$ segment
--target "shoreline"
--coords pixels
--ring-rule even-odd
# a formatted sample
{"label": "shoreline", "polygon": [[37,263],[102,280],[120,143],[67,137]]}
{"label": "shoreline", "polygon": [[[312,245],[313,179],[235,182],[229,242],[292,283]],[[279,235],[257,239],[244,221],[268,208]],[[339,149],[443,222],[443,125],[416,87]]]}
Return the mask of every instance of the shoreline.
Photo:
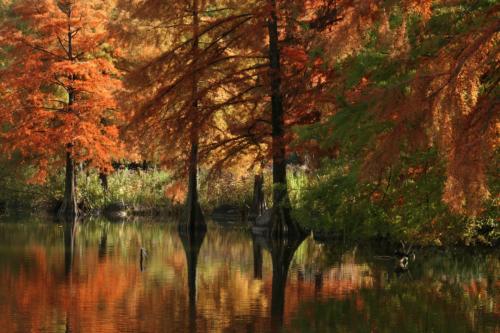
{"label": "shoreline", "polygon": [[[172,221],[178,221],[182,215],[182,206],[178,205],[171,207],[128,207],[123,210],[109,212],[105,212],[104,209],[85,212],[78,217],[77,221],[82,222],[91,219],[103,219],[109,223],[138,222],[142,220],[149,220],[155,223],[166,223],[167,220]],[[378,237],[351,239],[344,237],[338,233],[332,232],[325,232],[324,230],[312,228],[308,230],[307,237],[312,237],[316,242],[326,245],[340,245],[344,246],[348,245],[357,246],[389,245],[396,249],[401,243],[400,239],[385,237]],[[463,242],[444,242],[441,244],[433,244],[417,241],[410,244],[416,249],[428,249],[449,250],[454,249],[477,250],[484,250],[491,251],[500,250],[500,244],[498,241],[493,244],[488,244],[477,242],[470,244]],[[0,212],[0,222],[4,219],[20,217],[25,218],[39,218],[51,220],[55,222],[65,222],[58,218],[54,211],[50,209],[19,209]],[[253,223],[250,219],[246,221],[231,219],[226,220],[214,217],[216,213],[206,215],[212,227],[243,229],[251,234]]]}

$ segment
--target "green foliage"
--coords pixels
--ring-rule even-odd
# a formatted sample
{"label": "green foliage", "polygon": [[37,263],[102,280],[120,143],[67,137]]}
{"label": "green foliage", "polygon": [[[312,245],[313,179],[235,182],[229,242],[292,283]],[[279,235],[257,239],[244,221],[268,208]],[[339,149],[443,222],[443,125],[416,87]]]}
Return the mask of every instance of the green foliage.
{"label": "green foliage", "polygon": [[[463,224],[465,229],[463,233],[464,242],[468,245],[491,245],[500,244],[500,225],[499,221],[500,211],[500,198],[496,194],[500,193],[500,180],[498,177],[496,168],[492,167],[489,174],[489,185],[492,195],[486,206],[484,213],[480,216],[476,217],[464,218]],[[497,153],[497,161],[498,159],[498,151]]]}
{"label": "green foliage", "polygon": [[389,19],[389,23],[390,29],[395,29],[401,26],[403,22],[403,14],[400,7],[395,7],[393,11],[391,13]]}
{"label": "green foliage", "polygon": [[[7,46],[3,45],[1,46],[0,47],[0,70],[7,66],[7,60],[6,56],[5,51],[7,48]],[[6,4],[4,4],[1,0],[0,2],[0,25],[2,25],[7,15],[7,9]]]}
{"label": "green foliage", "polygon": [[0,192],[0,207],[4,210],[32,210],[46,203],[52,194],[50,190],[50,186],[45,186],[34,184],[29,184],[29,179],[35,174],[36,170],[29,166],[23,164],[21,160],[16,155],[9,159],[4,159],[0,160],[0,187],[3,189]]}
{"label": "green foliage", "polygon": [[403,240],[413,243],[436,245],[461,243],[470,244],[494,245],[499,239],[500,229],[495,219],[498,203],[493,202],[482,217],[469,218],[452,215],[441,199],[444,181],[444,168],[435,150],[431,149],[411,154],[402,154],[399,163],[392,166],[383,177],[376,182],[361,181],[357,160],[342,157],[335,159],[325,159],[320,170],[307,177],[307,181],[301,180],[299,195],[294,196],[295,217],[303,224],[317,231],[327,232],[339,237],[350,239],[360,239],[383,238],[394,240]]}
{"label": "green foliage", "polygon": [[109,204],[114,203],[121,202],[128,206],[135,207],[150,208],[170,204],[165,194],[165,189],[171,180],[168,173],[160,170],[145,171],[136,171],[123,169],[115,172],[108,177],[108,189],[106,192],[101,183],[97,172],[85,173],[80,173],[78,181],[78,196],[86,209],[93,210],[102,208]]}
{"label": "green foliage", "polygon": [[[171,204],[165,195],[165,188],[172,180],[167,172],[159,170],[141,171],[134,171],[124,169],[115,172],[108,176],[108,190],[105,191],[99,179],[99,174],[95,171],[84,171],[78,173],[77,186],[77,198],[85,211],[97,211],[112,203],[123,203],[128,206],[143,209],[163,207]],[[64,187],[64,176],[62,172],[49,175],[45,184],[30,184],[29,179],[36,171],[26,166],[19,166],[19,161],[14,160],[1,161],[0,181],[3,191],[0,191],[0,202],[5,210],[23,210],[40,211],[48,209],[54,209],[62,199]]]}
{"label": "green foliage", "polygon": [[341,69],[347,74],[346,83],[347,88],[351,88],[355,86],[359,83],[362,78],[385,62],[387,57],[387,53],[383,52],[379,52],[372,50],[367,49],[367,50],[360,53],[357,57],[353,58],[351,63],[346,63],[347,66]]}
{"label": "green foliage", "polygon": [[[380,117],[380,109],[385,108],[388,93],[361,97],[362,102],[351,103],[344,97],[337,97],[337,110],[334,116],[324,122],[297,128],[298,144],[305,142],[316,142],[323,151],[336,151],[335,156],[325,155],[321,168],[309,176],[298,198],[294,198],[296,216],[300,221],[313,229],[330,232],[339,237],[355,239],[379,237],[429,244],[460,243],[493,245],[499,240],[498,213],[498,202],[493,199],[485,213],[475,218],[452,215],[442,200],[445,172],[444,158],[438,154],[434,145],[417,151],[404,140],[397,142],[399,154],[382,173],[377,181],[368,180],[363,173],[363,165],[369,152],[373,151],[379,135],[393,129],[393,124]],[[338,62],[335,66],[336,72],[345,79],[343,89],[335,92],[340,96],[358,86],[366,78],[369,86],[379,90],[400,92],[406,96],[410,91],[410,83],[421,61],[434,56],[456,36],[481,25],[481,12],[492,6],[491,1],[462,1],[449,4],[436,4],[433,8],[433,15],[427,23],[417,13],[408,15],[406,32],[409,42],[409,55],[403,59],[391,55],[385,36],[380,36],[377,25],[366,35],[364,47],[358,52]],[[397,1],[385,1],[386,6],[391,7],[389,14],[389,28],[393,30],[401,26],[403,15]],[[499,189],[493,183],[499,180],[491,178],[490,186],[494,197]],[[415,124],[407,123],[408,129]]]}
{"label": "green foliage", "polygon": [[287,178],[287,183],[290,201],[292,207],[300,207],[302,198],[306,195],[307,188],[308,190],[309,179],[308,175],[300,168],[292,167],[288,169]]}

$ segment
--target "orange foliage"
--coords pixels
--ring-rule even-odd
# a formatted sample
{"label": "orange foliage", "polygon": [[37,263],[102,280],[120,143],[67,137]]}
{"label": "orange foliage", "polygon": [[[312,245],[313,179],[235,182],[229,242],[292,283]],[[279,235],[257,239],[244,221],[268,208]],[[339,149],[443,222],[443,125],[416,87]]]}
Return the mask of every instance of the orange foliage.
{"label": "orange foliage", "polygon": [[[499,5],[481,14],[482,27],[450,36],[435,56],[411,59],[408,27],[410,16],[416,13],[421,17],[422,39],[427,38],[425,28],[434,11],[431,0],[376,1],[333,0],[281,1],[190,0],[176,1],[144,0],[117,0],[117,18],[114,31],[124,47],[122,51],[110,47],[107,20],[116,1],[22,0],[13,5],[17,17],[2,25],[0,44],[11,44],[8,67],[2,70],[0,118],[8,130],[2,134],[3,149],[10,154],[17,151],[37,164],[40,173],[33,180],[42,180],[50,166],[60,162],[67,148],[76,160],[90,162],[92,166],[104,170],[110,169],[110,160],[123,155],[117,125],[122,121],[117,112],[115,93],[122,85],[111,57],[121,55],[121,65],[129,71],[127,93],[122,104],[128,111],[130,151],[157,159],[184,176],[195,142],[200,164],[218,172],[227,166],[250,169],[267,164],[271,154],[271,78],[275,73],[269,69],[269,38],[266,26],[271,11],[277,10],[280,59],[280,90],[283,100],[285,134],[279,141],[302,155],[338,154],[338,146],[326,151],[316,142],[296,147],[288,145],[295,137],[293,126],[322,122],[338,110],[337,97],[341,94],[349,103],[377,101],[372,110],[377,117],[395,125],[374,140],[374,149],[367,153],[364,174],[376,178],[398,159],[401,147],[396,142],[407,144],[411,150],[437,147],[446,162],[446,181],[443,199],[456,211],[477,214],[489,194],[486,181],[486,169],[499,142],[498,104],[494,95],[498,80],[494,78],[498,69]],[[377,87],[368,73],[355,88],[346,88],[346,78],[334,69],[337,64],[354,56],[366,47],[367,35],[377,33],[376,44],[395,62],[402,63],[415,72],[406,92],[399,87]],[[394,6],[402,16],[402,23],[391,28],[390,19]],[[494,83],[483,92],[481,81],[486,77]],[[174,186],[169,193],[178,200],[181,191]],[[444,0],[439,4],[446,6],[457,2]]]}
{"label": "orange foliage", "polygon": [[110,3],[106,1],[84,1],[25,0],[15,2],[13,9],[16,16],[1,27],[0,43],[9,45],[9,65],[1,71],[0,93],[0,120],[8,130],[2,134],[4,152],[10,154],[18,152],[38,166],[39,172],[33,180],[43,182],[48,166],[61,163],[67,149],[75,160],[89,162],[91,166],[106,171],[111,169],[111,160],[122,155],[118,129],[120,118],[116,111],[117,105],[114,93],[121,88],[120,74],[114,66],[106,29],[106,20]]}
{"label": "orange foliage", "polygon": [[[186,163],[178,163],[187,160],[190,138],[193,127],[200,135],[199,162],[214,171],[235,166],[241,169],[242,161],[249,162],[244,169],[251,169],[269,161],[271,147],[270,78],[268,58],[268,41],[266,22],[271,8],[268,1],[256,1],[243,4],[230,0],[201,2],[199,34],[200,43],[197,58],[193,59],[192,45],[193,39],[191,10],[193,1],[182,1],[168,4],[158,1],[149,0],[145,1],[121,1],[123,27],[117,30],[132,58],[139,64],[128,78],[131,90],[127,104],[131,111],[131,137],[141,137],[140,147],[144,153],[151,153],[160,158],[165,165],[185,172]],[[301,35],[294,20],[299,18],[305,20],[310,16],[300,1],[285,3],[278,1],[279,20],[284,22],[280,32],[285,120],[288,129],[285,141],[289,142],[294,136],[291,130],[294,125],[313,123],[319,119],[319,103],[328,108],[326,99],[322,97],[329,74],[320,56],[309,56],[311,44],[307,42],[310,35]],[[193,75],[197,78],[197,108],[193,109],[192,92]],[[211,5],[226,8],[215,14],[209,9]],[[137,44],[146,47],[144,52],[136,53]]]}
{"label": "orange foliage", "polygon": [[446,174],[447,178],[444,191],[443,200],[456,212],[478,214],[481,210],[483,201],[490,196],[487,185],[486,169],[499,143],[499,113],[493,88],[480,92],[481,79],[493,76],[498,62],[498,47],[500,24],[497,18],[500,6],[495,6],[490,13],[485,13],[485,24],[478,30],[471,31],[457,36],[441,49],[436,57],[423,61],[418,70],[412,86],[413,93],[410,97],[408,109],[398,121],[398,126],[403,126],[403,121],[414,121],[421,118],[420,134],[412,137],[425,137],[424,126],[430,130],[429,141],[439,149],[447,162]]}
{"label": "orange foliage", "polygon": [[[446,163],[446,180],[443,199],[455,212],[474,214],[480,213],[484,202],[489,196],[486,173],[499,142],[498,109],[495,94],[498,84],[495,72],[498,68],[498,46],[500,25],[498,19],[500,6],[492,6],[489,11],[483,11],[480,18],[475,17],[470,19],[481,20],[483,26],[465,31],[449,38],[434,57],[423,56],[416,60],[409,55],[410,46],[407,28],[409,14],[418,13],[422,19],[421,25],[425,34],[426,23],[432,15],[431,1],[403,1],[398,4],[402,13],[402,24],[392,30],[389,26],[389,12],[386,6],[377,1],[346,1],[336,1],[342,20],[322,33],[319,44],[324,45],[330,60],[337,61],[355,54],[365,46],[366,33],[374,27],[378,27],[377,43],[381,49],[388,49],[391,59],[398,62],[407,63],[408,69],[416,65],[416,73],[409,85],[409,92],[403,92],[400,86],[380,88],[372,84],[369,77],[363,79],[359,85],[347,91],[345,95],[350,103],[363,100],[372,104],[375,100],[374,113],[384,121],[388,120],[395,125],[391,131],[385,132],[376,139],[375,148],[368,152],[364,170],[365,177],[377,179],[385,170],[387,166],[397,162],[402,146],[394,143],[406,144],[410,150],[436,147]],[[452,1],[441,1],[441,6],[454,5]],[[341,78],[335,85],[342,89],[344,83]],[[484,84],[488,80],[493,83]],[[423,35],[417,38],[427,38]]]}
{"label": "orange foliage", "polygon": [[[228,138],[224,118],[225,112],[231,112],[236,105],[245,109],[255,102],[256,98],[246,93],[252,90],[249,86],[255,79],[255,73],[260,67],[254,63],[261,56],[250,50],[237,50],[241,37],[250,34],[248,22],[253,16],[241,10],[212,10],[211,7],[221,5],[220,1],[199,1],[198,10],[199,23],[195,19],[193,1],[166,2],[148,0],[144,1],[120,1],[120,28],[117,34],[129,52],[129,57],[137,63],[127,78],[130,87],[126,105],[130,110],[130,137],[141,137],[139,145],[142,152],[157,157],[163,164],[185,175],[192,143],[199,140],[200,163],[206,163],[215,147],[222,147]],[[136,53],[137,44],[146,46],[146,52]],[[227,8],[236,8],[231,1],[226,1]]]}
{"label": "orange foliage", "polygon": [[176,181],[171,184],[166,188],[165,193],[166,197],[168,197],[172,202],[180,204],[184,202],[186,198],[187,191],[186,184],[182,182]]}

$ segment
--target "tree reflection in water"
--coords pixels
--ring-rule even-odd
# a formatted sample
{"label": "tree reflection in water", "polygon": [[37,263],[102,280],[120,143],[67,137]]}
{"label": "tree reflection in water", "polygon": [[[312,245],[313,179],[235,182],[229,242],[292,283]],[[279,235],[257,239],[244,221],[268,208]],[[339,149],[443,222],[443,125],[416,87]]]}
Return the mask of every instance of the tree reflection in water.
{"label": "tree reflection in water", "polygon": [[272,282],[271,305],[271,327],[273,331],[279,330],[283,327],[285,298],[285,291],[289,268],[296,251],[306,237],[302,236],[290,237],[291,236],[275,239],[258,235],[253,235],[254,261],[254,275],[257,278],[262,278],[262,268],[260,267],[256,272],[260,274],[255,274],[256,268],[262,265],[262,256],[260,249],[264,248],[270,252],[272,263]]}
{"label": "tree reflection in water", "polygon": [[[65,297],[69,303],[72,301],[71,299],[73,291],[72,284],[72,273],[74,257],[74,253],[77,231],[79,225],[79,221],[76,217],[71,220],[62,220],[59,222],[63,223],[64,251],[64,272],[65,280],[67,284],[67,293]],[[71,316],[71,307],[68,307],[65,312],[65,333],[72,333],[71,324],[72,319]]]}
{"label": "tree reflection in water", "polygon": [[189,297],[188,295],[189,319],[190,332],[197,332],[196,290],[196,284],[197,266],[198,258],[202,244],[205,238],[206,232],[205,228],[192,229],[181,227],[179,229],[179,235],[185,252],[188,276],[188,289]]}
{"label": "tree reflection in water", "polygon": [[[471,254],[467,251],[420,251],[417,260],[411,264],[411,275],[396,276],[392,261],[376,260],[375,255],[384,254],[373,248],[361,246],[356,250],[349,245],[322,245],[312,239],[271,241],[238,229],[210,225],[209,231],[193,237],[178,232],[174,223],[160,223],[146,220],[115,223],[97,220],[61,225],[41,220],[16,221],[0,224],[0,332],[65,332],[191,332],[196,328],[197,332],[276,332],[283,326],[284,331],[305,332],[347,331],[352,332],[380,331],[409,332],[419,331],[498,332],[500,297],[499,289],[500,257],[495,251]],[[146,271],[139,270],[139,250],[142,245],[148,250]]]}
{"label": "tree reflection in water", "polygon": [[74,253],[75,244],[75,240],[78,224],[78,220],[75,219],[74,221],[65,221],[63,225],[64,243],[64,267],[65,277],[69,279],[72,270]]}
{"label": "tree reflection in water", "polygon": [[98,250],[98,254],[99,262],[103,262],[104,261],[107,254],[107,230],[108,229],[104,228],[99,242]]}
{"label": "tree reflection in water", "polygon": [[253,271],[254,279],[256,279],[261,280],[263,275],[263,265],[262,246],[259,241],[259,236],[257,235],[252,234],[253,257]]}

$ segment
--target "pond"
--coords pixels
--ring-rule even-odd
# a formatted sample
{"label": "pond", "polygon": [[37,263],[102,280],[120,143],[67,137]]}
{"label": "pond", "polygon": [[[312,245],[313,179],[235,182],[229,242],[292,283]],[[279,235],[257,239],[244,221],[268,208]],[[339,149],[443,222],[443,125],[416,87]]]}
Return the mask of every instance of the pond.
{"label": "pond", "polygon": [[[407,270],[398,269],[394,259],[387,257],[393,249],[373,245],[321,244],[311,237],[283,244],[256,237],[243,228],[225,227],[211,223],[206,234],[193,239],[179,233],[174,223],[143,220],[134,222],[112,223],[102,220],[92,220],[65,225],[39,218],[4,218],[0,223],[0,332],[276,332],[282,330],[286,332],[500,332],[500,250],[419,250]],[[141,247],[148,253],[141,262]]]}

